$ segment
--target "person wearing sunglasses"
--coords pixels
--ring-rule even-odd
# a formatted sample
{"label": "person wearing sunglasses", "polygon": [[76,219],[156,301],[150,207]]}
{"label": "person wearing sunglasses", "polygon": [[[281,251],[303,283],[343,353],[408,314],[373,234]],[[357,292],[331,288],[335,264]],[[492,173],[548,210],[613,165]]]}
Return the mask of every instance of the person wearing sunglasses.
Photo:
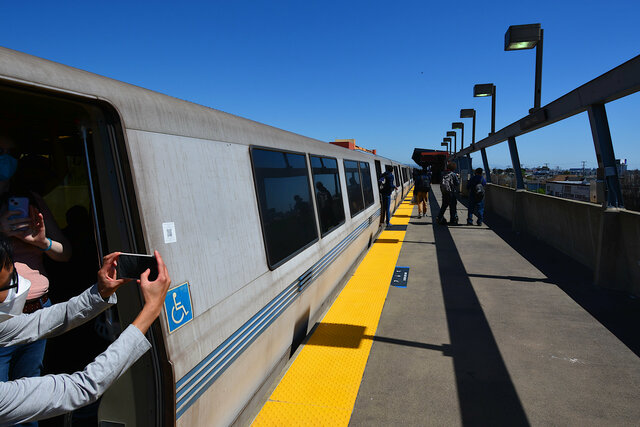
{"label": "person wearing sunglasses", "polygon": [[[40,420],[69,412],[96,401],[108,388],[119,377],[151,347],[144,334],[159,315],[171,282],[167,268],[159,253],[155,251],[159,277],[150,282],[148,269],[141,275],[138,281],[144,300],[144,305],[136,318],[111,345],[82,371],[71,374],[59,374],[40,377],[28,377],[0,383],[0,425],[9,425]],[[79,295],[65,302],[46,307],[29,314],[16,314],[6,309],[0,312],[0,347],[27,343],[61,334],[90,320],[117,302],[115,291],[130,279],[117,279],[116,268],[119,252],[106,255],[99,273],[97,283]],[[20,287],[20,277],[16,278],[15,268],[12,261],[10,244],[6,236],[0,234],[0,300],[4,303],[13,291]]]}

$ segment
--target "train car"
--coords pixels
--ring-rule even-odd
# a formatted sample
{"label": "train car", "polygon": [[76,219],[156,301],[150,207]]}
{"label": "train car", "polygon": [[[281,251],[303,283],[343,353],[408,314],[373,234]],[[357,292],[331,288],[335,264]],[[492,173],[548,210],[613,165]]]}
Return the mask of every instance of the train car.
{"label": "train car", "polygon": [[[410,167],[385,158],[340,147],[19,52],[0,47],[0,132],[14,140],[20,158],[17,179],[30,190],[43,196],[60,228],[70,239],[74,253],[70,263],[47,263],[51,299],[60,301],[85,289],[94,279],[102,255],[115,251],[148,253],[158,249],[169,268],[173,283],[162,315],[148,334],[153,348],[88,411],[96,420],[118,425],[226,425],[242,421],[245,411],[278,372],[330,303],[380,230],[380,200],[376,179],[388,164],[395,169],[399,189],[394,196],[394,208],[402,201],[411,186]],[[51,372],[74,371],[97,355],[137,315],[143,301],[134,282],[119,289],[118,304],[82,330],[49,340],[45,365]],[[67,423],[81,415],[67,414]]]}

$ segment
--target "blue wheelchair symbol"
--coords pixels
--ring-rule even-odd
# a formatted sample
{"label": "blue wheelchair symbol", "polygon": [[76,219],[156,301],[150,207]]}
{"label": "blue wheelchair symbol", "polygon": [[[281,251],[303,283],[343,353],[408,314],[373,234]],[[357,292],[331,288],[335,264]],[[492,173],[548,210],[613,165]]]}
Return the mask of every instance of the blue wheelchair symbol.
{"label": "blue wheelchair symbol", "polygon": [[186,282],[174,288],[169,290],[165,298],[165,312],[169,329],[169,333],[171,333],[192,320],[193,320],[193,313],[191,305],[191,300],[188,282]]}

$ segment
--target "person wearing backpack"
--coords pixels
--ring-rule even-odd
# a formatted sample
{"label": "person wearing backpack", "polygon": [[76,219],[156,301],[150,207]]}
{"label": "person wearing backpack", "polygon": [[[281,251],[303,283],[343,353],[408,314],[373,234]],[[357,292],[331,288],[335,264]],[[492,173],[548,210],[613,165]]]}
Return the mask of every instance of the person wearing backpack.
{"label": "person wearing backpack", "polygon": [[477,168],[473,177],[468,181],[467,186],[469,193],[469,201],[467,225],[473,225],[473,214],[477,206],[477,225],[480,226],[483,222],[485,188],[487,183],[483,175],[483,168]]}
{"label": "person wearing backpack", "polygon": [[418,218],[420,218],[424,215],[425,217],[427,213],[427,204],[429,191],[431,190],[431,175],[429,171],[424,168],[417,172],[415,179],[415,190],[414,188],[415,199],[418,206]]}
{"label": "person wearing backpack", "polygon": [[390,204],[391,196],[392,192],[396,189],[394,182],[393,167],[389,165],[385,165],[385,172],[383,173],[378,181],[380,193],[382,197],[382,201],[383,207],[381,215],[382,223],[386,220],[386,224],[388,227],[393,225],[390,222]]}
{"label": "person wearing backpack", "polygon": [[456,207],[457,201],[457,194],[459,190],[459,179],[455,172],[456,166],[457,165],[453,162],[448,163],[446,171],[443,172],[440,187],[442,195],[442,204],[437,217],[437,222],[443,225],[448,225],[444,217],[447,207],[450,209],[450,220],[449,224],[454,225],[458,225],[458,219]]}

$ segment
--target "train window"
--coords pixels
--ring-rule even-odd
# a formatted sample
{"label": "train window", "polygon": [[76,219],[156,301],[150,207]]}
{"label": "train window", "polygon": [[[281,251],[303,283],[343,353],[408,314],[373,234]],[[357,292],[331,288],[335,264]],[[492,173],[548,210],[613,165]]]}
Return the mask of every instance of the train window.
{"label": "train window", "polygon": [[365,206],[368,207],[372,205],[374,201],[373,187],[371,177],[370,165],[366,162],[360,162],[360,171],[362,180],[362,186],[364,197]]}
{"label": "train window", "polygon": [[382,172],[381,164],[379,160],[375,160],[375,163],[376,175],[378,181],[381,178]]}
{"label": "train window", "polygon": [[306,159],[304,154],[252,148],[251,152],[255,181],[268,261],[270,268],[276,267],[318,239],[312,205],[309,179]]}
{"label": "train window", "polygon": [[311,165],[319,219],[321,234],[323,236],[341,224],[345,222],[345,214],[343,205],[337,161],[336,159],[316,156],[310,156]]}
{"label": "train window", "polygon": [[360,176],[358,162],[355,161],[345,160],[344,163],[346,182],[347,180],[347,192],[351,217],[353,217],[363,210],[364,210],[364,203]]}

